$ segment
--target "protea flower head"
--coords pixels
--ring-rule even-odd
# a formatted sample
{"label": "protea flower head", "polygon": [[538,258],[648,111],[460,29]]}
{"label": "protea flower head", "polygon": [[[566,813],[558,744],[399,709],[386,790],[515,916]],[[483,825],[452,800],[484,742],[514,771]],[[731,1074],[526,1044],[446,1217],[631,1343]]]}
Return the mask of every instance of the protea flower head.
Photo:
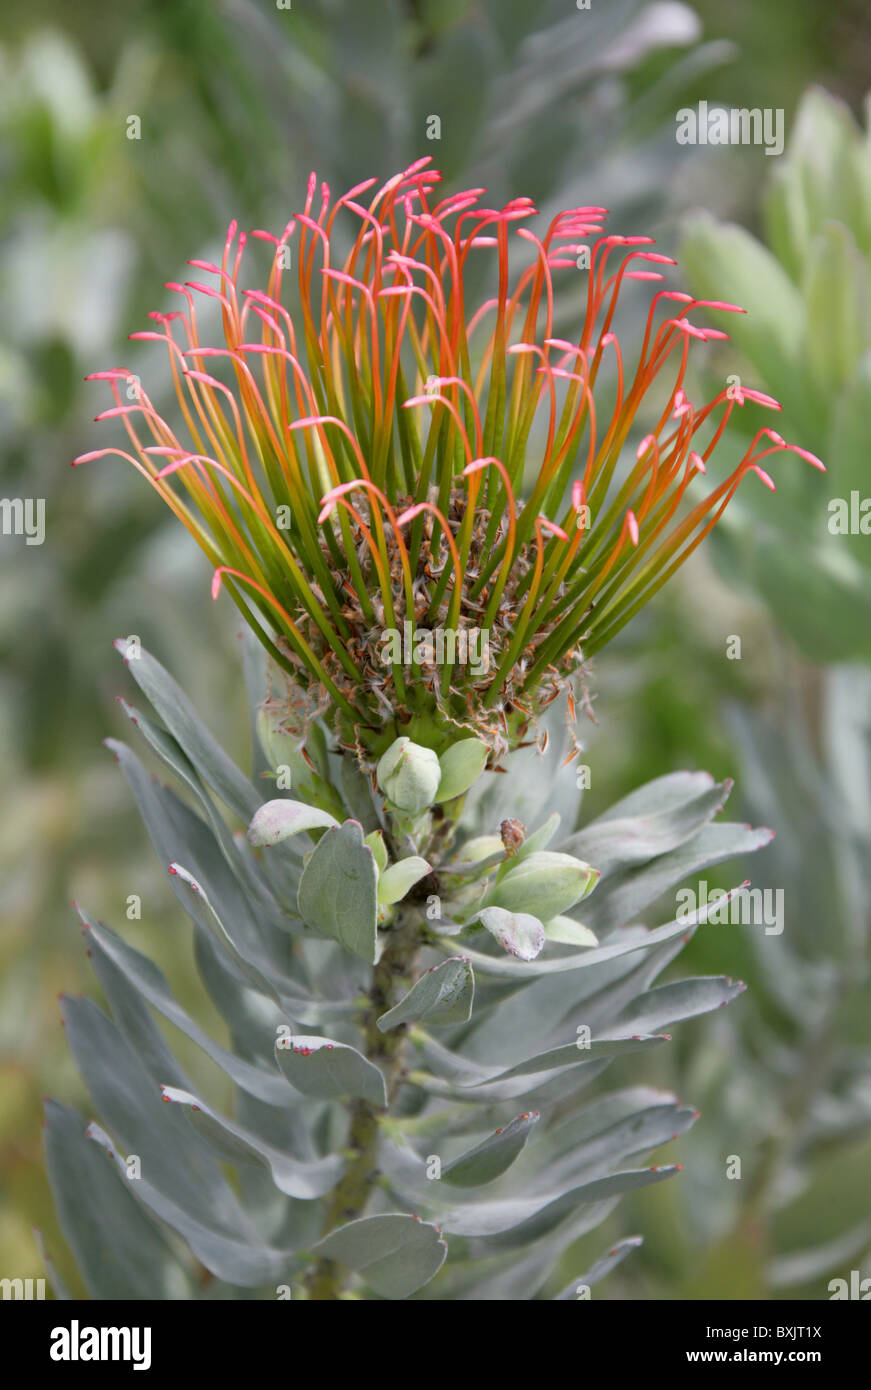
{"label": "protea flower head", "polygon": [[[603,207],[572,207],[536,232],[536,210],[526,197],[489,209],[482,188],[438,199],[439,176],[423,158],[376,189],[370,178],[337,199],[312,174],[303,207],[277,237],[259,229],[249,235],[272,248],[265,288],[246,288],[246,234],[230,225],[221,263],[189,262],[208,279],[169,284],[182,307],[153,315],[155,329],[130,335],[166,346],[178,399],[172,420],[163,417],[126,367],[94,374],[110,384],[116,403],[96,418],[122,420],[132,448],[95,450],[74,462],[117,453],[133,462],[193,535],[214,565],[213,594],[225,586],[287,678],[273,697],[285,727],[302,738],[311,720],[324,716],[369,765],[398,734],[439,749],[467,729],[487,741],[496,756],[524,737],[535,716],[654,594],[707,534],[748,472],[774,487],[761,461],[788,448],[822,469],[820,461],[763,425],[730,475],[695,500],[698,483],[737,406],[780,406],[762,393],[730,386],[698,406],[684,388],[690,345],[728,336],[690,321],[695,309],[743,313],[739,307],[660,288],[652,297],[636,366],[628,372],[614,327],[615,307],[626,280],[659,281],[669,258],[651,250],[651,237],[605,235]],[[559,276],[577,276],[584,257],[587,293],[583,325],[576,341],[554,336]],[[220,307],[223,342],[202,341],[199,315],[203,299]],[[492,258],[492,295],[467,303],[482,257]],[[608,359],[616,371],[596,390]]]}

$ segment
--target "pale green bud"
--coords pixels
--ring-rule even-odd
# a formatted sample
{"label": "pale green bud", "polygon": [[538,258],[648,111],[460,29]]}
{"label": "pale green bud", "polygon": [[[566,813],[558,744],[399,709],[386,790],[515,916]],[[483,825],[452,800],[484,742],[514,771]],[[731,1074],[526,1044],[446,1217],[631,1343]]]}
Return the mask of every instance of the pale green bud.
{"label": "pale green bud", "polygon": [[396,740],[378,762],[376,771],[378,784],[385,796],[394,806],[414,816],[419,815],[434,803],[441,777],[441,771],[438,758],[434,751],[412,742],[408,737],[402,736]]}
{"label": "pale green bud", "polygon": [[540,850],[519,861],[494,888],[487,898],[488,905],[498,906],[515,913],[532,913],[544,922],[560,915],[591,892],[599,878],[599,871],[584,862],[564,853]]}

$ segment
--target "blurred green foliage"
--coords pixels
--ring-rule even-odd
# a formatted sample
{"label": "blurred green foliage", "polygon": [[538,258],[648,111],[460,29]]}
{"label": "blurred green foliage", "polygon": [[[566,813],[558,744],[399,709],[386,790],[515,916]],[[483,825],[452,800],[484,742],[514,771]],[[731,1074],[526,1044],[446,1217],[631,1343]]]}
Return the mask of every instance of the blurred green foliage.
{"label": "blurred green foliage", "polygon": [[[719,295],[753,307],[746,317],[733,322],[730,351],[722,353],[723,370],[772,393],[783,405],[783,415],[770,422],[789,439],[798,439],[824,459],[828,472],[824,482],[806,470],[775,468],[779,494],[772,504],[747,488],[717,537],[724,565],[742,573],[811,662],[871,658],[871,488],[868,484],[867,422],[871,405],[871,136],[859,127],[847,107],[819,89],[810,90],[798,108],[786,154],[777,164],[763,200],[768,248],[741,227],[699,213],[685,225],[681,252],[693,290],[701,296]],[[869,515],[864,519],[859,510],[867,497]]]}

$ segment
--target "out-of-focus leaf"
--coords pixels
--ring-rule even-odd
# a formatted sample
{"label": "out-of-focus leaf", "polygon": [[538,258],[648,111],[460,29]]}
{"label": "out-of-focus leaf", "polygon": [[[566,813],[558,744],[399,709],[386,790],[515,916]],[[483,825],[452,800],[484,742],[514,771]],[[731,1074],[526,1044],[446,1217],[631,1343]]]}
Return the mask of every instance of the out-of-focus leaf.
{"label": "out-of-focus leaf", "polygon": [[868,265],[858,251],[849,229],[836,222],[827,222],[816,237],[809,250],[803,286],[807,310],[807,349],[808,365],[815,382],[823,393],[833,393],[852,379],[859,357],[871,344],[871,306],[869,302],[869,276]]}
{"label": "out-of-focus leaf", "polygon": [[577,856],[594,865],[604,877],[629,866],[644,863],[671,851],[696,835],[723,807],[732,789],[732,782],[728,780],[720,784],[713,783],[701,793],[674,806],[631,817],[615,817],[609,814],[591,823],[573,836],[563,846],[564,852]]}
{"label": "out-of-focus leaf", "polygon": [[651,1032],[664,1026],[706,1013],[715,1008],[723,1007],[746,990],[744,982],[718,977],[678,980],[639,996],[614,1023],[611,1031],[617,1036],[634,1031]]}
{"label": "out-of-focus leaf", "polygon": [[735,823],[707,824],[700,832],[678,848],[647,863],[614,873],[584,905],[582,910],[583,922],[600,936],[625,923],[636,921],[639,915],[666,892],[700,870],[763,848],[773,839],[774,832],[766,828],[755,829]]}
{"label": "out-of-focus leaf", "polygon": [[767,1274],[771,1286],[776,1289],[806,1284],[831,1272],[840,1272],[846,1269],[848,1262],[855,1260],[871,1247],[871,1221],[861,1224],[845,1232],[836,1239],[811,1249],[793,1250],[772,1261]]}
{"label": "out-of-focus leaf", "polygon": [[537,1055],[504,1071],[477,1067],[429,1040],[423,1044],[422,1050],[431,1066],[448,1072],[448,1079],[420,1071],[413,1071],[410,1075],[417,1085],[434,1094],[468,1101],[489,1102],[513,1099],[537,1090],[562,1069],[591,1065],[626,1053],[657,1046],[669,1039],[662,1035],[638,1035],[637,1037],[616,1039],[594,1039],[581,1046],[573,1042]]}
{"label": "out-of-focus leaf", "polygon": [[124,1157],[137,1156],[142,1174],[155,1188],[181,1204],[193,1216],[228,1230],[245,1231],[248,1224],[237,1197],[205,1143],[185,1124],[183,1116],[162,1104],[158,1086],[114,1024],[90,1000],[65,998],[63,1002],[63,1015],[71,1049],[97,1110],[114,1129],[118,1143],[124,1145]]}
{"label": "out-of-focus leaf", "polygon": [[[869,188],[867,162],[862,156],[860,131],[847,104],[819,87],[811,87],[803,96],[793,122],[785,158],[777,159],[765,201],[766,221],[772,244],[795,280],[799,281],[813,239],[825,221],[834,220],[868,231]],[[870,240],[862,244],[866,252],[871,250]]]}
{"label": "out-of-focus leaf", "polygon": [[769,545],[758,548],[752,572],[755,582],[765,599],[801,650],[814,662],[828,663],[858,659],[871,660],[871,597],[866,572],[847,549],[819,548],[810,559],[806,548]]}
{"label": "out-of-focus leaf", "polygon": [[714,780],[708,772],[682,770],[652,779],[611,805],[599,820],[635,818],[670,811],[678,812],[681,806],[696,800],[711,789],[714,785]]}
{"label": "out-of-focus leaf", "polygon": [[732,342],[764,376],[775,396],[785,403],[801,396],[799,355],[808,328],[803,298],[775,257],[753,236],[738,225],[719,223],[706,212],[691,216],[684,225],[681,247],[681,263],[698,297],[728,301],[753,310],[745,316],[730,314],[728,329]]}
{"label": "out-of-focus leaf", "polygon": [[571,1283],[556,1297],[555,1301],[577,1301],[581,1290],[590,1288],[614,1269],[628,1255],[643,1244],[643,1237],[635,1236],[621,1240],[605,1254],[598,1259],[585,1273]]}
{"label": "out-of-focus leaf", "polygon": [[148,1300],[189,1299],[191,1285],[157,1225],[138,1206],[132,1194],[133,1182],[111,1171],[85,1136],[84,1126],[75,1112],[55,1101],[46,1101],[45,1147],[49,1178],[57,1205],[60,1222],[91,1296],[96,1299]]}
{"label": "out-of-focus leaf", "polygon": [[[72,1293],[59,1274],[48,1250],[41,1231],[36,1227],[33,1234],[48,1283],[56,1301],[72,1301],[73,1297]],[[51,1105],[55,1102],[46,1102]]]}
{"label": "out-of-focus leaf", "polygon": [[659,1093],[649,1092],[647,1105],[640,1087],[627,1093],[617,1093],[578,1111],[552,1130],[549,1135],[553,1148],[561,1155],[558,1165],[565,1164],[565,1171],[579,1173],[620,1162],[632,1156],[653,1150],[689,1129],[698,1119],[699,1112]]}
{"label": "out-of-focus leaf", "polygon": [[[273,1248],[263,1243],[252,1229],[237,1236],[230,1235],[209,1222],[193,1217],[187,1208],[157,1189],[144,1176],[129,1184],[136,1198],[156,1216],[182,1235],[197,1257],[211,1272],[231,1285],[250,1287],[280,1282],[291,1266],[293,1252]],[[99,1125],[90,1124],[87,1131],[88,1136],[107,1152],[123,1179],[126,1169],[123,1160],[109,1136]]]}

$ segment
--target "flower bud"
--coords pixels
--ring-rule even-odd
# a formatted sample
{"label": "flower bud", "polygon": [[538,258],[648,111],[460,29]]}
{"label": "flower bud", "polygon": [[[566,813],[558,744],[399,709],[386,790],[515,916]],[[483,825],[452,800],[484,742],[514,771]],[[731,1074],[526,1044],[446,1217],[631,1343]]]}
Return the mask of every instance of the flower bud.
{"label": "flower bud", "polygon": [[441,773],[438,757],[434,751],[412,742],[408,737],[402,736],[396,740],[378,762],[376,772],[379,787],[389,801],[399,809],[413,815],[418,815],[432,805],[437,794]]}
{"label": "flower bud", "polygon": [[511,858],[515,856],[525,841],[526,837],[526,828],[518,819],[504,819],[500,825],[500,837],[507,857]]}
{"label": "flower bud", "polygon": [[539,851],[531,854],[518,862],[494,888],[487,898],[488,905],[501,907],[513,913],[532,913],[543,921],[559,916],[591,892],[599,877],[599,872],[586,863],[568,854],[548,851]]}

